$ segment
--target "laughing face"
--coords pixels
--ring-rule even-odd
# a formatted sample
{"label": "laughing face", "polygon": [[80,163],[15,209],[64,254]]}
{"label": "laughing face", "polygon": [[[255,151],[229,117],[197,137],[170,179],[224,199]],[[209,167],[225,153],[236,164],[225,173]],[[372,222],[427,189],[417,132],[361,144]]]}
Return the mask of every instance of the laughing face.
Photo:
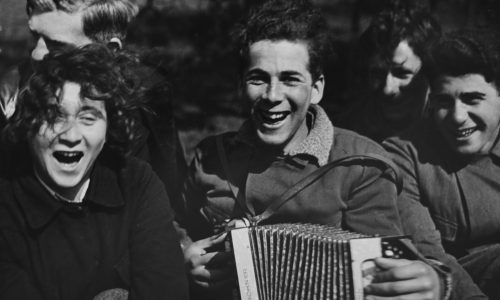
{"label": "laughing face", "polygon": [[486,82],[484,76],[477,74],[467,74],[460,77],[442,76],[433,81],[431,88],[431,93],[430,97],[435,121],[440,132],[450,147],[459,154],[468,156],[473,155],[483,155],[488,154],[495,142],[498,136],[500,125],[500,97],[497,89],[493,83]]}
{"label": "laughing face", "polygon": [[306,115],[310,105],[319,103],[323,94],[324,81],[323,76],[314,81],[308,69],[309,55],[306,43],[282,40],[278,41],[262,40],[251,45],[249,49],[249,64],[244,74],[245,86],[245,93],[252,106],[251,113],[258,137],[265,145],[281,147],[285,153],[299,143],[307,136],[308,132],[306,121]]}
{"label": "laughing face", "polygon": [[39,131],[31,140],[31,149],[34,157],[36,171],[44,182],[55,191],[64,196],[75,194],[79,191],[80,187],[89,176],[89,172],[102,149],[106,140],[107,118],[104,102],[82,98],[80,94],[81,85],[71,82],[66,82],[57,93],[59,101],[59,115],[53,125],[44,122]]}

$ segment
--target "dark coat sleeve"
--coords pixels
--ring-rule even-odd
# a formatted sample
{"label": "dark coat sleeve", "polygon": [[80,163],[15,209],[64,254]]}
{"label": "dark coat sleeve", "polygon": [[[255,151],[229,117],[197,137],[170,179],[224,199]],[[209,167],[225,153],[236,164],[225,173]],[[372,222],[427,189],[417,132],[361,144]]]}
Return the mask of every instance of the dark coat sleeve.
{"label": "dark coat sleeve", "polygon": [[349,194],[347,203],[348,207],[345,214],[345,227],[356,232],[360,232],[368,234],[389,235],[398,235],[402,233],[400,220],[396,204],[397,190],[395,182],[394,174],[391,169],[386,166],[381,162],[372,161],[373,165],[358,166],[360,175],[358,179],[354,182],[353,186]]}

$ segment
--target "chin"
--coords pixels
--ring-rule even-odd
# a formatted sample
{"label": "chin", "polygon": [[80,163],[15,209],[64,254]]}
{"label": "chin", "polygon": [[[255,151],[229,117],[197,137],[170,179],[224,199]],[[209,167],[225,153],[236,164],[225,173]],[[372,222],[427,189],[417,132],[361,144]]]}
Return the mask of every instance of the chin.
{"label": "chin", "polygon": [[257,131],[257,135],[259,139],[262,143],[267,145],[276,147],[284,145],[287,139],[276,134],[270,134],[262,133],[261,131]]}
{"label": "chin", "polygon": [[75,187],[82,181],[82,176],[67,176],[61,175],[63,176],[56,176],[51,178],[53,182],[58,188],[67,189]]}

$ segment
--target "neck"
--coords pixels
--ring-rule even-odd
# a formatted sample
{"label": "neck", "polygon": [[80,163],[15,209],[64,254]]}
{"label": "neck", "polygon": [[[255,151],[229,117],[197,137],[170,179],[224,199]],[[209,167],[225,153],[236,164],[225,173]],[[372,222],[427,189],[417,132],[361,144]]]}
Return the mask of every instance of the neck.
{"label": "neck", "polygon": [[58,187],[55,189],[43,179],[42,178],[39,173],[35,168],[34,172],[37,179],[47,191],[57,199],[67,202],[77,203],[82,202],[88,188],[90,182],[89,178],[85,179],[75,187],[66,188],[62,187]]}

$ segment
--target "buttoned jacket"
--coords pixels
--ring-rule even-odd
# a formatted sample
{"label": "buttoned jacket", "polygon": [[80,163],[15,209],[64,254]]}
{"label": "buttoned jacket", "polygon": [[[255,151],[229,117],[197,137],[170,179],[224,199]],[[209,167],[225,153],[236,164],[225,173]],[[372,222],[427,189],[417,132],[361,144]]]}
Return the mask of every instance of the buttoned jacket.
{"label": "buttoned jacket", "polygon": [[187,282],[177,235],[172,224],[173,216],[163,185],[148,165],[136,159],[128,159],[123,166],[111,165],[98,159],[91,174],[89,187],[82,203],[69,203],[57,200],[45,189],[31,172],[23,172],[0,182],[0,294],[2,299],[37,299],[64,300],[90,299],[104,290],[120,288],[130,291],[128,299],[187,299]]}

